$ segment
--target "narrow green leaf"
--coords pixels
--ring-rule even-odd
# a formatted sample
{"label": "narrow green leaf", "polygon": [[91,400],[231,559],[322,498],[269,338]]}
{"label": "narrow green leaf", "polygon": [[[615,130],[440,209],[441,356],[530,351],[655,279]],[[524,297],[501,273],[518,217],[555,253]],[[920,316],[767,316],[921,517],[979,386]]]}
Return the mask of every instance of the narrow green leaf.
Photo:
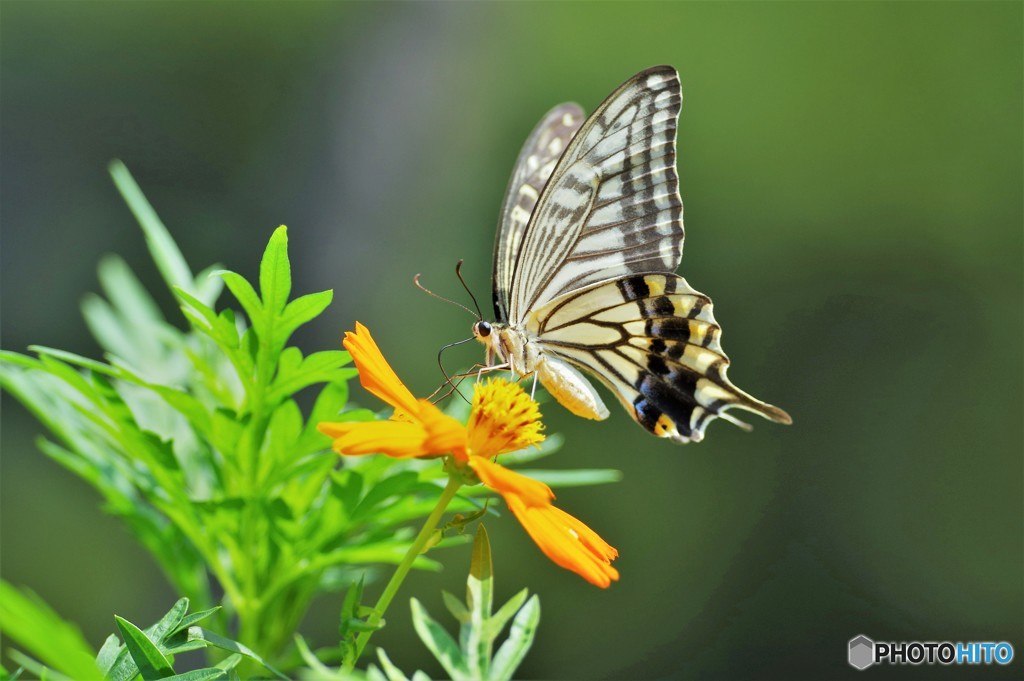
{"label": "narrow green leaf", "polygon": [[275,230],[269,241],[260,264],[260,292],[263,303],[263,308],[269,315],[278,316],[284,311],[291,289],[291,272],[287,249],[288,245],[287,228],[282,225]]}
{"label": "narrow green leaf", "polygon": [[110,634],[105,641],[96,658],[96,664],[104,675],[108,673],[112,667],[122,649],[120,641],[115,634]]}
{"label": "narrow green leaf", "polygon": [[227,670],[215,668],[207,668],[183,673],[167,677],[168,681],[210,681],[224,679],[228,678]]}
{"label": "narrow green leaf", "polygon": [[515,672],[525,657],[533,643],[540,617],[540,605],[538,597],[534,594],[518,613],[513,621],[509,636],[503,643],[494,657],[491,665],[489,678],[493,681],[509,681],[514,678]]}
{"label": "narrow green leaf", "polygon": [[109,171],[120,193],[142,228],[152,257],[169,288],[180,287],[188,291],[194,291],[194,282],[191,271],[176,244],[124,164],[118,160],[113,160],[109,167]]}
{"label": "narrow green leaf", "polygon": [[622,481],[622,472],[614,469],[586,469],[564,470],[529,469],[516,469],[517,473],[527,476],[542,482],[552,487],[572,487],[605,484]]}
{"label": "narrow green leaf", "polygon": [[189,599],[184,597],[179,599],[165,615],[153,625],[147,628],[144,632],[151,640],[159,642],[165,637],[181,628],[180,625],[188,609]]}
{"label": "narrow green leaf", "polygon": [[128,650],[144,681],[151,681],[168,677],[174,673],[170,663],[154,642],[149,639],[144,632],[127,620],[115,615],[115,620]]}
{"label": "narrow green leaf", "polygon": [[390,659],[382,648],[377,649],[378,658],[382,669],[388,681],[410,681],[405,675]]}
{"label": "narrow green leaf", "polygon": [[502,455],[502,465],[515,467],[520,464],[540,459],[550,455],[558,451],[564,443],[564,437],[556,433],[546,437],[539,447],[535,446],[529,447]]}
{"label": "narrow green leaf", "polygon": [[405,494],[418,485],[419,477],[415,471],[404,471],[383,479],[369,490],[352,513],[353,519],[366,517],[375,507],[393,497]]}
{"label": "narrow green leaf", "polygon": [[34,675],[42,681],[77,681],[79,680],[64,675],[46,666],[41,664],[36,660],[15,649],[8,649],[8,654],[11,659],[20,666],[19,673],[23,670],[27,671]]}
{"label": "narrow green leaf", "polygon": [[208,618],[221,609],[221,606],[216,606],[205,610],[193,613],[182,618],[174,628],[166,635],[172,635],[176,633],[187,629],[203,620]]}
{"label": "narrow green leaf", "polygon": [[258,655],[244,645],[198,626],[192,626],[188,631],[189,640],[205,641],[211,645],[233,653],[238,653],[256,662],[280,679],[287,681],[287,677],[282,674]]}
{"label": "narrow green leaf", "polygon": [[448,610],[456,619],[461,624],[468,623],[471,617],[468,609],[459,599],[446,590],[442,590],[442,598],[445,605]]}
{"label": "narrow green leaf", "polygon": [[224,270],[222,265],[216,264],[208,267],[197,274],[195,278],[195,293],[197,298],[212,306],[219,297],[224,287],[224,281],[214,273]]}
{"label": "narrow green leaf", "polygon": [[493,604],[493,567],[489,539],[484,524],[480,523],[477,530],[473,546],[470,573],[467,583],[467,598],[466,602],[474,620],[481,623],[491,616]]}
{"label": "narrow green leaf", "polygon": [[281,325],[290,332],[317,317],[329,306],[333,298],[333,289],[304,295],[293,300],[286,305],[281,316]]}
{"label": "narrow green leaf", "polygon": [[522,606],[528,596],[528,589],[524,588],[507,601],[486,623],[486,635],[491,641],[496,640],[504,628],[508,621]]}
{"label": "narrow green leaf", "polygon": [[471,673],[459,648],[448,632],[429,616],[425,609],[417,599],[411,598],[412,620],[416,631],[422,641],[454,681],[471,678]]}
{"label": "narrow green leaf", "polygon": [[141,322],[162,323],[164,319],[159,307],[123,259],[115,255],[106,255],[101,260],[98,267],[98,273],[101,285],[112,305],[123,317],[137,323]]}
{"label": "narrow green leaf", "polygon": [[218,272],[230,291],[239,302],[249,319],[252,326],[258,329],[263,326],[267,313],[254,288],[243,276],[230,271]]}
{"label": "narrow green leaf", "polygon": [[0,630],[10,640],[16,641],[48,666],[73,678],[88,678],[96,676],[98,670],[93,660],[93,651],[78,629],[64,620],[34,593],[17,589],[5,581],[0,581]]}

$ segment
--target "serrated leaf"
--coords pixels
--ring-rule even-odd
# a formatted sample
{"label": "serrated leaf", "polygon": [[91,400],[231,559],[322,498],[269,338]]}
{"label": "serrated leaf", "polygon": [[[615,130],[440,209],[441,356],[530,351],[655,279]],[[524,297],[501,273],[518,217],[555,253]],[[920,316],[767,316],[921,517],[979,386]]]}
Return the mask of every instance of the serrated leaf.
{"label": "serrated leaf", "polygon": [[534,594],[514,618],[508,638],[502,644],[493,659],[490,669],[490,679],[494,681],[509,681],[514,678],[515,672],[525,657],[533,643],[540,617],[540,605],[538,597]]}
{"label": "serrated leaf", "polygon": [[170,663],[153,641],[148,638],[144,632],[127,620],[115,615],[115,620],[130,655],[144,681],[151,681],[168,677],[174,673]]}
{"label": "serrated leaf", "polygon": [[429,615],[417,599],[411,598],[412,620],[416,631],[422,641],[454,681],[471,678],[471,673],[459,648],[448,632],[434,620]]}

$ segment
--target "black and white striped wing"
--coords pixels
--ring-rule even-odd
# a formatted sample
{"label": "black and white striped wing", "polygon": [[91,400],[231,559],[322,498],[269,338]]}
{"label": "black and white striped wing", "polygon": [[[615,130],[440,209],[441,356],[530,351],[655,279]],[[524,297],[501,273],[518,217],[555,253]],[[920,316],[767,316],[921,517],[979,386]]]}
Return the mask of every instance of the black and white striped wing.
{"label": "black and white striped wing", "polygon": [[760,401],[736,387],[727,377],[729,362],[720,345],[721,331],[713,316],[711,299],[691,288],[684,279],[671,273],[632,275],[592,285],[564,295],[530,313],[526,328],[545,355],[557,357],[592,373],[609,388],[638,423],[653,434],[682,442],[701,441],[707,424],[718,416],[743,427],[750,427],[725,412],[733,408],[743,409],[780,423],[792,422],[785,411]]}
{"label": "black and white striped wing", "polygon": [[492,290],[496,321],[503,322],[508,321],[508,304],[514,266],[531,216],[543,189],[551,176],[556,164],[575,133],[583,123],[585,116],[580,106],[573,103],[565,103],[557,106],[545,115],[531,133],[518,156],[503,202],[494,252]]}
{"label": "black and white striped wing", "polygon": [[519,325],[530,311],[563,294],[603,280],[642,272],[674,272],[680,263],[683,244],[682,204],[678,191],[675,144],[677,122],[682,102],[681,88],[675,68],[660,65],[638,73],[612,93],[584,123],[558,161],[531,214],[519,249],[499,243],[495,258],[496,289],[507,293],[507,320]]}

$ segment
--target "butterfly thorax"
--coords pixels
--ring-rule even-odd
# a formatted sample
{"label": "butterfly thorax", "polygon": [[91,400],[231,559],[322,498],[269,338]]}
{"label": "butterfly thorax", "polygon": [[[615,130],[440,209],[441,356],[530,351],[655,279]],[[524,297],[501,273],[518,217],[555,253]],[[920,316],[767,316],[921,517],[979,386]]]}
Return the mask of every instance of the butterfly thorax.
{"label": "butterfly thorax", "polygon": [[505,368],[521,376],[528,376],[534,373],[543,359],[535,346],[531,345],[525,330],[511,327],[508,323],[480,321],[473,325],[474,337],[486,347],[486,363],[489,368],[493,366]]}

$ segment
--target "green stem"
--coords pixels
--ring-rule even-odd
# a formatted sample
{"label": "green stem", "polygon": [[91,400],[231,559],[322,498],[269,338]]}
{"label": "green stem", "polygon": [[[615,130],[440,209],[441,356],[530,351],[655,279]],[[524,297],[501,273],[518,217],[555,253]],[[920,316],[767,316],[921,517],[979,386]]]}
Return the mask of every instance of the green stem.
{"label": "green stem", "polygon": [[[368,625],[375,626],[381,622],[386,611],[416,559],[422,552],[433,534],[445,510],[463,483],[455,476],[451,476],[437,503],[387,585],[380,597],[367,621]],[[355,653],[346,667],[350,670],[361,655],[373,633],[373,629],[363,632],[357,637]]]}

